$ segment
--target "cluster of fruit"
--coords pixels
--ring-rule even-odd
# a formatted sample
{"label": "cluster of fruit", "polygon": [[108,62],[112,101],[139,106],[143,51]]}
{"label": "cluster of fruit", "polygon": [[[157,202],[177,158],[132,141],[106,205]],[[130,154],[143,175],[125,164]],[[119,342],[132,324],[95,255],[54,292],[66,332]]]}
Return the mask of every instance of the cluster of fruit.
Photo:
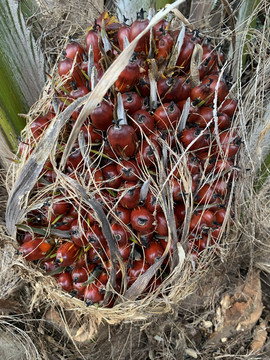
{"label": "cluster of fruit", "polygon": [[[212,47],[207,40],[202,41],[197,32],[184,31],[182,47],[173,63],[172,59],[180,36],[180,30],[172,30],[170,21],[163,19],[140,39],[131,58],[112,88],[108,90],[102,101],[83,124],[80,135],[67,159],[64,174],[80,183],[89,195],[99,201],[110,224],[111,232],[126,269],[116,265],[115,292],[122,294],[159,259],[165,257],[155,276],[151,279],[145,292],[154,291],[169,273],[173,254],[172,228],[175,227],[178,239],[191,254],[195,264],[203,252],[216,251],[226,213],[232,179],[235,173],[235,157],[241,141],[231,122],[238,103],[229,96],[229,89],[226,81],[220,74],[223,58],[221,51]],[[19,252],[27,261],[36,261],[49,274],[53,275],[64,290],[89,304],[102,303],[109,286],[112,264],[108,244],[95,210],[76,197],[60,183],[52,164],[48,158],[31,196],[30,202],[41,206],[32,206],[24,222],[31,231],[18,230]],[[58,111],[62,111],[75,100],[91,92],[109,66],[130,42],[145,29],[149,22],[142,9],[131,26],[103,13],[86,35],[85,45],[71,40],[64,52],[64,59],[58,62],[58,70],[62,85],[55,93],[58,104]],[[47,113],[37,117],[30,125],[31,132],[28,141],[20,144],[20,154],[29,156],[53,118],[56,110],[51,106]],[[58,141],[55,156],[57,167],[60,162],[67,139],[80,113],[79,107],[73,113]],[[190,65],[196,43],[202,46],[202,60],[198,68],[199,84],[194,87]],[[182,239],[183,225],[187,223],[187,199],[191,200],[193,210],[186,239]],[[171,201],[175,220],[169,223],[167,210]],[[116,297],[112,295],[105,306],[112,306]],[[166,184],[169,191],[164,199],[162,190]],[[41,237],[42,230],[47,234]]]}

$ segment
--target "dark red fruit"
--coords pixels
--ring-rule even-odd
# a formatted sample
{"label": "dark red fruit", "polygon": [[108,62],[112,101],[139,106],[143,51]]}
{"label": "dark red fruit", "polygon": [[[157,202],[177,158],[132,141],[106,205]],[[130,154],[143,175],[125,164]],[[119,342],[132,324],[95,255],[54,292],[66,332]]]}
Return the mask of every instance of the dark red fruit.
{"label": "dark red fruit", "polygon": [[65,242],[57,249],[55,261],[58,265],[64,267],[72,265],[76,258],[77,258],[79,251],[80,248],[78,246],[71,242]]}
{"label": "dark red fruit", "polygon": [[154,218],[152,214],[144,207],[138,207],[131,212],[131,224],[134,229],[141,232],[145,233],[150,232],[154,230]]}
{"label": "dark red fruit", "polygon": [[163,130],[167,130],[172,128],[176,128],[177,123],[178,124],[181,114],[181,113],[177,105],[173,102],[169,103],[166,103],[162,105],[157,108],[154,114],[154,117],[156,122],[157,128]]}
{"label": "dark red fruit", "polygon": [[126,110],[127,114],[131,115],[132,114],[141,109],[143,104],[143,98],[140,96],[135,92],[126,92],[121,95],[122,97],[124,109]]}
{"label": "dark red fruit", "polygon": [[132,263],[128,269],[128,284],[130,285],[136,281],[139,276],[146,272],[149,267],[144,260],[137,260]]}
{"label": "dark red fruit", "polygon": [[132,114],[132,118],[135,120],[131,123],[132,126],[135,130],[137,135],[139,136],[143,133],[147,135],[149,135],[154,131],[155,123],[153,116],[149,114],[150,113],[145,110],[139,110]]}
{"label": "dark red fruit", "polygon": [[74,41],[70,41],[70,42],[66,47],[64,51],[64,53],[65,57],[70,59],[73,60],[76,58],[76,62],[78,63],[83,61],[83,56],[85,55],[84,50],[84,49],[79,43]]}
{"label": "dark red fruit", "polygon": [[45,257],[45,256],[51,248],[52,246],[46,242],[44,238],[35,238],[35,239],[24,242],[21,246],[18,251],[18,254],[23,256],[27,261],[33,261],[38,260]]}
{"label": "dark red fruit", "polygon": [[103,167],[102,170],[104,180],[104,184],[109,188],[113,188],[118,189],[122,182],[122,179],[117,169],[117,168],[116,164],[112,163]]}
{"label": "dark red fruit", "polygon": [[138,147],[138,138],[134,129],[132,126],[126,124],[122,125],[117,124],[110,127],[108,131],[108,135],[107,135],[110,145],[117,155],[126,160],[136,154]]}
{"label": "dark red fruit", "polygon": [[119,173],[124,181],[133,181],[137,182],[139,180],[141,171],[140,170],[135,160],[122,160],[121,162],[117,164],[117,169]]}
{"label": "dark red fruit", "polygon": [[102,231],[98,225],[97,224],[93,224],[95,225],[92,225],[88,231],[87,231],[85,236],[86,236],[88,243],[90,243],[92,247],[96,249],[97,250],[101,248],[104,248],[106,245],[107,244],[105,236],[104,236]]}
{"label": "dark red fruit", "polygon": [[112,125],[113,117],[113,109],[111,104],[105,100],[103,100],[94,110],[91,114],[91,118],[93,126],[97,129],[100,130],[105,131]]}
{"label": "dark red fruit", "polygon": [[155,165],[159,159],[161,155],[161,150],[159,145],[156,141],[152,140],[150,143],[146,140],[143,140],[136,156],[136,159],[139,165],[143,166],[150,167]]}
{"label": "dark red fruit", "polygon": [[[137,14],[137,20],[134,21],[131,26],[130,35],[130,39],[131,41],[135,39],[148,25],[149,24],[149,20],[148,19],[144,19],[144,12],[145,12],[142,8]],[[149,31],[139,40],[135,48],[135,52],[142,53],[146,55],[148,54],[149,46],[150,31]]]}
{"label": "dark red fruit", "polygon": [[123,187],[122,188],[123,190],[118,193],[119,202],[122,207],[129,209],[133,209],[138,206],[140,198],[140,187],[136,182],[126,181]]}
{"label": "dark red fruit", "polygon": [[99,304],[103,301],[104,297],[104,293],[103,290],[100,294],[100,290],[99,288],[95,283],[91,283],[89,286],[88,284],[84,291],[84,299],[86,303],[87,306],[95,304]]}
{"label": "dark red fruit", "polygon": [[155,241],[151,241],[148,248],[145,249],[145,258],[146,262],[150,265],[152,265],[162,257],[164,253],[164,250],[160,243],[159,243]]}
{"label": "dark red fruit", "polygon": [[115,84],[116,89],[122,93],[129,91],[138,83],[140,75],[140,71],[136,55],[133,55],[130,59],[128,64],[125,68],[120,74]]}
{"label": "dark red fruit", "polygon": [[57,283],[62,287],[62,289],[68,292],[71,292],[73,288],[73,284],[71,274],[68,272],[64,272],[60,274],[57,279]]}

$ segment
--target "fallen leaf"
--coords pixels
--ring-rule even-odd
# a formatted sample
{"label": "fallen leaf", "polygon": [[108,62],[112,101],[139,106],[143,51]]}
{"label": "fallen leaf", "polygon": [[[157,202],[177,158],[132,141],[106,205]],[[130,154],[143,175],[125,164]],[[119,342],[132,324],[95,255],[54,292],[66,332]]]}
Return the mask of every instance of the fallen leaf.
{"label": "fallen leaf", "polygon": [[216,345],[224,338],[229,338],[241,331],[251,330],[259,319],[262,313],[263,308],[260,276],[260,272],[257,270],[253,270],[243,284],[240,284],[233,295],[225,294],[224,295],[220,303],[220,307],[217,309],[215,330],[207,344],[211,346]]}
{"label": "fallen leaf", "polygon": [[266,341],[267,337],[267,332],[266,330],[267,324],[265,320],[264,320],[255,328],[254,335],[254,336],[250,346],[250,353],[257,353],[261,351]]}

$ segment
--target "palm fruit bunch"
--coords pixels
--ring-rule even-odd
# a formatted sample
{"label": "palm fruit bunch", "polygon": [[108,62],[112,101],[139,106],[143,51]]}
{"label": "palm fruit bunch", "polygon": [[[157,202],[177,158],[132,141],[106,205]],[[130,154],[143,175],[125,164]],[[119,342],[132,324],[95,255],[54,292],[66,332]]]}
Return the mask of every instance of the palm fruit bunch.
{"label": "palm fruit bunch", "polygon": [[[112,307],[118,297],[125,297],[138,283],[144,274],[148,274],[147,281],[138,294],[140,298],[157,291],[176,266],[179,246],[184,250],[187,260],[195,271],[203,254],[213,254],[218,257],[221,236],[230,211],[228,204],[233,197],[231,187],[237,168],[236,157],[241,141],[233,122],[237,102],[230,94],[228,85],[222,71],[224,56],[220,48],[215,48],[197,32],[182,27],[174,28],[171,18],[161,20],[139,40],[127,66],[123,69],[114,85],[108,89],[103,99],[85,121],[62,168],[63,155],[67,141],[83,108],[83,104],[76,108],[60,133],[54,154],[54,162],[49,156],[28,200],[28,211],[23,221],[18,225],[17,238],[20,245],[18,252],[25,260],[35,263],[48,274],[56,278],[57,283],[65,291],[89,305]],[[142,8],[133,24],[128,25],[105,12],[94,23],[81,42],[70,40],[63,53],[64,58],[58,62],[58,75],[50,89],[54,97],[44,111],[32,120],[28,136],[20,145],[19,152],[24,159],[28,158],[44,135],[52,120],[78,99],[89,96],[114,61],[150,23]],[[86,201],[65,184],[70,182],[79,186],[91,201]],[[194,68],[195,51],[200,53],[199,60]]]}

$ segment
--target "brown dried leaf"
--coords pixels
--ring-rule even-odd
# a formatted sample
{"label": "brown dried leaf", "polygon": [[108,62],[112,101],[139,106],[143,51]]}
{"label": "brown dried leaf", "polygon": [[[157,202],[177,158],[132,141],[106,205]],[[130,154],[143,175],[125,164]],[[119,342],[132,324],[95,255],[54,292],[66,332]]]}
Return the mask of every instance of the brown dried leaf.
{"label": "brown dried leaf", "polygon": [[0,313],[5,314],[3,315],[8,315],[13,313],[19,313],[21,309],[21,308],[20,304],[16,301],[10,300],[6,300],[0,299]]}
{"label": "brown dried leaf", "polygon": [[234,295],[225,294],[221,302],[221,307],[217,309],[217,323],[216,330],[207,344],[211,345],[217,344],[222,338],[228,338],[240,331],[244,331],[252,329],[261,316],[263,308],[260,278],[260,272],[256,270],[253,270],[243,286],[243,284],[239,285],[234,294]]}
{"label": "brown dried leaf", "polygon": [[266,341],[267,337],[267,332],[266,330],[267,324],[265,320],[264,320],[255,328],[254,335],[254,336],[250,346],[250,352],[253,353],[257,353],[261,351]]}

